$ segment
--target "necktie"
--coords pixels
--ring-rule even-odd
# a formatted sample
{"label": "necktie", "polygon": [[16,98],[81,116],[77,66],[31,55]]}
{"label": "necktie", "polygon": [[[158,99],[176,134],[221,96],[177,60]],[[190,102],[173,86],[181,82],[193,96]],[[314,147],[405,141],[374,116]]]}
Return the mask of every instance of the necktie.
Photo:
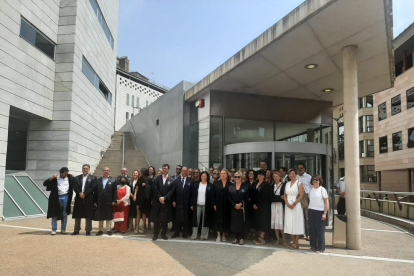
{"label": "necktie", "polygon": [[185,178],[182,178],[182,185],[183,189],[185,187],[184,180],[185,182]]}

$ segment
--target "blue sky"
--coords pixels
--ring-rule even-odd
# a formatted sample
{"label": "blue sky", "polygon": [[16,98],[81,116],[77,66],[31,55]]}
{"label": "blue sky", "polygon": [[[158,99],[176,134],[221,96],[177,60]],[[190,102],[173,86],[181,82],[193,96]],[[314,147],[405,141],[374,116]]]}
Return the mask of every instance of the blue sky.
{"label": "blue sky", "polygon": [[[303,0],[163,0],[120,0],[120,5],[117,55],[122,56],[128,56],[130,63],[130,70],[139,72],[152,80],[154,72],[155,81],[167,86],[172,87],[182,80],[196,82],[203,78],[226,60],[300,4]],[[394,33],[395,37],[413,22],[414,0],[393,0]]]}

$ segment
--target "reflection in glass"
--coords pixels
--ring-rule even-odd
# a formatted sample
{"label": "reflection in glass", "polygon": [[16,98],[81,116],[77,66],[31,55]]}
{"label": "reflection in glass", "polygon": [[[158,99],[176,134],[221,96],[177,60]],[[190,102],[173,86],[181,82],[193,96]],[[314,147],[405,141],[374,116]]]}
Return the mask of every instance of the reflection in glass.
{"label": "reflection in glass", "polygon": [[[275,141],[300,142],[312,142],[316,143],[320,142],[323,143],[326,133],[330,132],[329,127],[323,132],[321,138],[321,128],[319,124],[307,124],[287,123],[277,122],[276,125]],[[329,133],[328,135],[328,141],[329,139]]]}
{"label": "reflection in glass", "polygon": [[27,22],[23,19],[21,19],[21,24],[20,33],[21,37],[25,38],[27,41],[36,47],[51,58],[54,59],[55,45],[33,26]]}
{"label": "reflection in glass", "polygon": [[268,165],[268,167],[270,167],[271,161],[271,155],[273,155],[269,152],[270,153],[250,153],[234,154],[226,155],[226,166],[228,170],[234,168],[238,170],[242,168],[248,169],[259,170],[260,168],[260,162],[265,160]]}
{"label": "reflection in glass", "polygon": [[244,119],[233,119],[225,118],[225,141],[226,145],[230,144],[239,143],[252,142],[273,141],[273,123],[268,121],[242,120]]}
{"label": "reflection in glass", "polygon": [[383,120],[387,118],[387,115],[386,102],[383,103],[379,105],[378,106],[378,119],[379,121]]}
{"label": "reflection in glass", "polygon": [[222,123],[223,125],[223,119],[220,117],[211,117],[210,120],[210,162],[209,166],[214,168],[217,164],[221,168],[222,168],[223,162],[222,158],[223,154],[223,128]]}
{"label": "reflection in glass", "polygon": [[414,87],[406,91],[407,105],[407,109],[413,108],[414,106]]}
{"label": "reflection in glass", "polygon": [[392,98],[391,101],[391,114],[393,115],[397,114],[401,112],[401,95],[399,95],[397,96]]}
{"label": "reflection in glass", "polygon": [[198,148],[199,128],[199,124],[198,122],[196,123],[191,125],[190,128],[190,162],[189,166],[192,168],[198,168]]}
{"label": "reflection in glass", "polygon": [[387,153],[388,151],[387,136],[384,136],[379,138],[379,151],[380,155],[382,153]]}
{"label": "reflection in glass", "polygon": [[373,165],[367,165],[365,166],[360,166],[360,172],[361,182],[367,182],[376,183],[377,181],[377,176],[375,170],[375,166]]}
{"label": "reflection in glass", "polygon": [[393,147],[393,151],[403,150],[402,143],[402,132],[400,131],[401,132],[393,133],[392,135]]}

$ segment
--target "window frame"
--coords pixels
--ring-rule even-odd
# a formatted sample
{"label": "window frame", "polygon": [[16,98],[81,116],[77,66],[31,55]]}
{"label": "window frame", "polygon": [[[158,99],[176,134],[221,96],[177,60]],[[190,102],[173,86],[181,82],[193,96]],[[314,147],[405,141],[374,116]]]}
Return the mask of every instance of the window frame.
{"label": "window frame", "polygon": [[410,138],[410,132],[413,136],[414,134],[414,127],[410,127],[412,128],[408,128],[407,133],[407,140],[408,140],[407,144],[407,148],[414,148],[414,138],[412,141]]}
{"label": "window frame", "polygon": [[[407,90],[406,91],[407,106],[407,110],[411,108],[414,108],[414,87],[411,88]],[[412,97],[412,101],[409,101],[409,97],[411,96]]]}
{"label": "window frame", "polygon": [[[105,84],[100,78],[91,65],[85,57],[86,56],[82,56],[82,72],[84,75],[93,85],[111,106],[112,104],[112,94]],[[89,70],[93,73],[94,77],[93,82],[84,71],[84,65],[86,65]]]}
{"label": "window frame", "polygon": [[[384,102],[378,105],[378,121],[381,121],[387,119],[387,109],[386,102]],[[385,117],[383,118],[380,117],[380,108],[382,108],[382,106],[385,106]]]}
{"label": "window frame", "polygon": [[[96,0],[89,0],[89,2],[94,12],[98,19],[98,21],[100,24],[104,34],[108,41],[113,51],[114,47],[114,40],[111,32],[105,19],[98,3]],[[105,27],[108,32],[109,36],[107,34],[105,31]],[[94,6],[96,6],[96,11],[94,7]],[[92,3],[93,1],[94,5]]]}
{"label": "window frame", "polygon": [[[401,94],[400,94],[392,98],[391,99],[391,116],[397,115],[397,114],[401,113],[402,109],[401,100]],[[394,107],[398,106],[398,105],[394,105],[393,101],[398,98],[399,98],[399,106],[399,111],[394,112],[393,107]]]}
{"label": "window frame", "polygon": [[[388,152],[388,142],[387,138],[388,140],[387,136],[381,136],[383,137],[379,137],[379,154],[389,153]],[[386,150],[382,151],[381,150],[381,141],[384,137],[385,138],[386,144]]]}
{"label": "window frame", "polygon": [[[393,151],[396,151],[403,150],[403,144],[402,131],[399,131],[392,134],[392,145]],[[394,137],[397,137],[395,136],[399,136],[401,140],[400,141],[400,148],[396,148],[394,142]]]}

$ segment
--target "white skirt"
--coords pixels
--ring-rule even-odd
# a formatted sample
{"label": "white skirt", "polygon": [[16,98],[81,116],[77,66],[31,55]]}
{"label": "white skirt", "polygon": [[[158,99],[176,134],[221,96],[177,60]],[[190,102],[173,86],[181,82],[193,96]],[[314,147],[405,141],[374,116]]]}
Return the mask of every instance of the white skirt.
{"label": "white skirt", "polygon": [[283,230],[284,228],[284,221],[283,206],[281,202],[272,202],[271,207],[271,229],[276,229]]}
{"label": "white skirt", "polygon": [[295,209],[290,209],[286,205],[285,210],[284,232],[287,234],[296,235],[302,235],[305,233],[304,228],[304,223],[303,210],[301,206],[301,203],[299,203],[293,208]]}

